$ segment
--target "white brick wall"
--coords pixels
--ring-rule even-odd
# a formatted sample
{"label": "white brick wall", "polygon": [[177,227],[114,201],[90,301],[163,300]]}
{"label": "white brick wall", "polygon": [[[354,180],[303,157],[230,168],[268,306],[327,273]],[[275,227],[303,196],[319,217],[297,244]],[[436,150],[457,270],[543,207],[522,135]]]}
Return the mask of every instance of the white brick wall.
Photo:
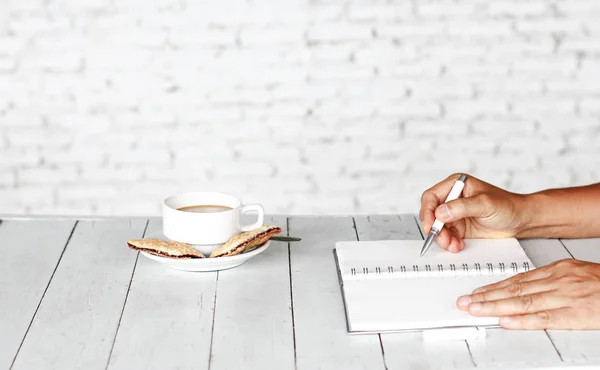
{"label": "white brick wall", "polygon": [[596,0],[538,0],[500,1],[454,0],[385,1],[343,0],[221,1],[141,0],[22,0],[0,3],[0,213],[159,214],[162,197],[181,190],[219,190],[236,194],[248,202],[261,202],[270,213],[364,213],[417,211],[420,192],[452,172],[467,171],[513,191],[526,192],[544,188],[600,182],[600,3]]}

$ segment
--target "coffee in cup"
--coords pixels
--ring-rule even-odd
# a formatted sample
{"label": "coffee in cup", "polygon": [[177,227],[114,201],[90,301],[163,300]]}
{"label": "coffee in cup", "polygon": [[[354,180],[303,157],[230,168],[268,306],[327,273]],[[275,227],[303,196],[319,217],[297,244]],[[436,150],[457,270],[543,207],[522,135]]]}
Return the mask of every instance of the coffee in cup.
{"label": "coffee in cup", "polygon": [[190,205],[192,206],[187,206],[179,208],[176,210],[188,212],[203,213],[210,213],[227,211],[232,209],[231,207],[218,205]]}

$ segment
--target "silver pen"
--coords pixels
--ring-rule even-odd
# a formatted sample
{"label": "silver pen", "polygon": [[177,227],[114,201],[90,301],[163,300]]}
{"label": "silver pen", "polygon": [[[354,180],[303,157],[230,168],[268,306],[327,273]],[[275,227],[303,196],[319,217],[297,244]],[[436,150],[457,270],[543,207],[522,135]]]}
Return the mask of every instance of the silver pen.
{"label": "silver pen", "polygon": [[[434,223],[428,236],[422,248],[420,255],[422,257],[427,252],[434,240],[443,228],[444,223],[440,221],[436,218]],[[466,179],[466,175],[462,174],[455,183],[452,188],[444,203],[457,199],[460,195],[464,187]]]}

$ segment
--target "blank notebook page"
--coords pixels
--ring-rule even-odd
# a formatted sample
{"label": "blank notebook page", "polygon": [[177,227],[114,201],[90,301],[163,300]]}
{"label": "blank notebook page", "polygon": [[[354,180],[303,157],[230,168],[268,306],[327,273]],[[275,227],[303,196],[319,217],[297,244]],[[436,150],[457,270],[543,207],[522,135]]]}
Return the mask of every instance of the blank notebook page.
{"label": "blank notebook page", "polygon": [[459,296],[471,293],[473,289],[502,280],[533,266],[516,239],[476,239],[466,240],[466,249],[455,255],[434,245],[424,257],[419,256],[423,240],[413,240],[348,242],[336,242],[336,253],[346,308],[349,332],[379,332],[462,326],[486,326],[498,324],[498,318],[476,318],[456,308],[456,301]]}

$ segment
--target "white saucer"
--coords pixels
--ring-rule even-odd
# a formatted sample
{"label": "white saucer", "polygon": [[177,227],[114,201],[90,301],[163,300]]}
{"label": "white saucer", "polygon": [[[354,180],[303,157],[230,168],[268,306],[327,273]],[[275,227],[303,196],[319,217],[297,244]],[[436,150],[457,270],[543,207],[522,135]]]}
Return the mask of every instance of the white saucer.
{"label": "white saucer", "polygon": [[[267,242],[256,248],[238,255],[213,258],[179,259],[175,259],[158,256],[142,251],[139,252],[146,257],[157,262],[177,270],[197,272],[205,272],[223,270],[236,267],[244,263],[251,258],[265,251],[270,246],[270,241]],[[162,231],[148,234],[145,239],[154,238],[164,240],[170,240],[163,235]]]}

